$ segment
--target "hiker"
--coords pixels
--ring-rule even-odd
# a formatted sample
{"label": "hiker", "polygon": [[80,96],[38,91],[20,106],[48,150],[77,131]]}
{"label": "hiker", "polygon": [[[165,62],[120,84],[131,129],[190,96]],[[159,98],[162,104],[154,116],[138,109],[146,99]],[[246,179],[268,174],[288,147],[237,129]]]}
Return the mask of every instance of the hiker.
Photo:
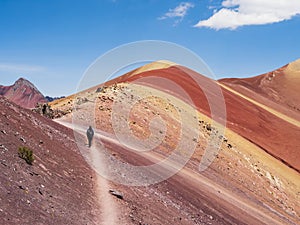
{"label": "hiker", "polygon": [[91,147],[92,141],[94,134],[94,132],[91,126],[89,126],[89,127],[86,134],[87,134],[88,142],[88,146]]}

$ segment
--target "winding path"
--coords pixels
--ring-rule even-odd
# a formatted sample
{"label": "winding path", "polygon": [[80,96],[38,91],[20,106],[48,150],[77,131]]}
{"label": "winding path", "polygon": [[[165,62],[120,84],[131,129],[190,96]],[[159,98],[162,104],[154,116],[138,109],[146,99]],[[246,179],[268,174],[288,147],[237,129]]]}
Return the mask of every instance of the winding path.
{"label": "winding path", "polygon": [[[217,210],[225,217],[233,218],[233,221],[238,223],[253,224],[286,224],[288,221],[282,218],[275,212],[271,211],[259,204],[235,194],[207,178],[197,171],[194,171],[186,167],[170,178],[170,182],[174,183],[179,186],[173,187],[173,188],[178,191],[186,192],[186,197],[191,199],[190,193],[193,193],[200,198],[206,199],[207,203],[206,204],[213,210]],[[98,176],[97,181],[100,204],[103,210],[103,224],[117,224],[116,221],[117,216],[116,211],[116,207],[111,196],[107,195],[108,191],[108,183],[103,177]],[[160,155],[153,152],[154,151],[141,154],[137,152],[129,151],[122,147],[118,140],[111,134],[97,130],[95,132],[95,139],[109,142],[113,144],[118,151],[126,151],[127,157],[135,158],[141,163],[150,161],[153,163],[161,162],[164,158]],[[95,145],[91,149],[90,157],[94,167],[97,170],[105,170],[105,165],[99,152],[96,148]],[[61,124],[72,129],[77,128],[75,129],[85,136],[86,129],[78,125],[61,121],[56,121]],[[176,163],[165,161],[162,168],[166,170],[173,170]]]}

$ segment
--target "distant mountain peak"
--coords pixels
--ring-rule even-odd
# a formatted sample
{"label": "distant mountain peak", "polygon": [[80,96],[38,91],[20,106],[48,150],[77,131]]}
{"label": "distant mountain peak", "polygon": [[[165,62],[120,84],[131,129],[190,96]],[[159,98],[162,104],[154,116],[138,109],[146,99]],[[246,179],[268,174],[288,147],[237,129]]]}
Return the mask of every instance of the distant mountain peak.
{"label": "distant mountain peak", "polygon": [[20,87],[28,87],[33,89],[37,91],[37,92],[41,92],[35,87],[37,86],[34,85],[29,81],[24,78],[20,77],[22,78],[19,78],[13,85],[15,89],[16,87],[16,89]]}
{"label": "distant mountain peak", "polygon": [[43,95],[37,88],[36,86],[29,81],[23,78],[19,78],[13,85],[9,86],[0,86],[0,95],[4,96],[11,101],[25,108],[34,108],[38,102],[47,102],[47,101]]}

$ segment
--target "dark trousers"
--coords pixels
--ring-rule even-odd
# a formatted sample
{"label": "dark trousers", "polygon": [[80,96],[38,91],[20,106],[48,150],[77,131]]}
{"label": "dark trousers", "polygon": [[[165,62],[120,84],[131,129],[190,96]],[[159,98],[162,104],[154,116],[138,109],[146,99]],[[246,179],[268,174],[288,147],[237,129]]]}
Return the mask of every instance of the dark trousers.
{"label": "dark trousers", "polygon": [[92,144],[92,138],[88,138],[88,144],[90,148]]}

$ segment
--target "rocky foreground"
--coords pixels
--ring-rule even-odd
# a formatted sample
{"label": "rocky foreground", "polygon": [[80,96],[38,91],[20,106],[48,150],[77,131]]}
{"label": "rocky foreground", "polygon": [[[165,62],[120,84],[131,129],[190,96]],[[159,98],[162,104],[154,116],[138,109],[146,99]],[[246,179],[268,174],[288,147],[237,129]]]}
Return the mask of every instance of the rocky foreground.
{"label": "rocky foreground", "polygon": [[[54,122],[28,110],[22,108],[8,101],[4,98],[0,96],[0,106],[1,110],[0,115],[0,166],[1,170],[0,177],[0,224],[97,224],[97,217],[100,212],[97,206],[97,197],[95,193],[95,174],[87,164],[79,153],[75,144],[72,131]],[[18,156],[18,148],[24,146],[33,151],[34,160],[31,166],[23,159]]]}

